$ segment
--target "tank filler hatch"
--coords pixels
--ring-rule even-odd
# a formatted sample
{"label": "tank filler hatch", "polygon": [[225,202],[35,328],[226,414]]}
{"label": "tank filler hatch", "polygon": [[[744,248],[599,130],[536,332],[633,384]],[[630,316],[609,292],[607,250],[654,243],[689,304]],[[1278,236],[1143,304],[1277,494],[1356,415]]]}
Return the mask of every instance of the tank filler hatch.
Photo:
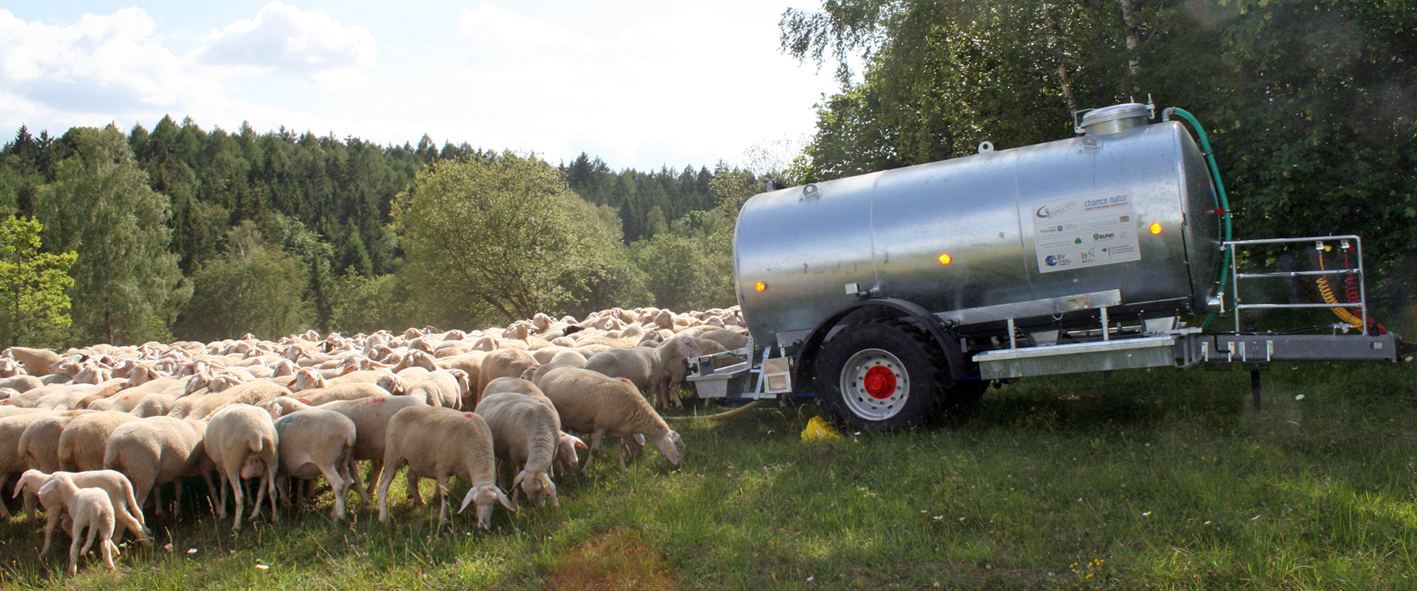
{"label": "tank filler hatch", "polygon": [[1138,103],[1125,103],[1091,110],[1081,111],[1077,114],[1082,114],[1081,122],[1075,126],[1075,133],[1085,133],[1089,136],[1111,134],[1146,125],[1152,115],[1152,106]]}

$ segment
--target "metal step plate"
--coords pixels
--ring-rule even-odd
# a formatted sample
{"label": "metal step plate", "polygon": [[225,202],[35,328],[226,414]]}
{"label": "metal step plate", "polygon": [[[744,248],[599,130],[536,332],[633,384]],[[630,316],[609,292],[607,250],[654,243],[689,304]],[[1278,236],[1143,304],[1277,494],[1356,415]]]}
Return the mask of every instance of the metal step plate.
{"label": "metal step plate", "polygon": [[1021,348],[989,351],[975,355],[973,359],[980,365],[982,379],[997,379],[1084,372],[1171,366],[1176,364],[1175,348],[1177,336],[1157,336],[1096,342]]}

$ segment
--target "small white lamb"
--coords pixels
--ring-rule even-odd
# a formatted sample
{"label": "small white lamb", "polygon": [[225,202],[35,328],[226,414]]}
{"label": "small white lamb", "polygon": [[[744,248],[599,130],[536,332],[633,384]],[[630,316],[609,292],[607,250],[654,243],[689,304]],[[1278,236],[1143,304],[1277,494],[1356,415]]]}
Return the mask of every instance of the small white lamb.
{"label": "small white lamb", "polygon": [[97,488],[79,488],[68,474],[59,473],[54,475],[38,492],[41,496],[53,490],[59,491],[65,505],[73,520],[69,570],[71,575],[77,574],[77,561],[81,551],[80,547],[81,535],[85,528],[89,529],[87,540],[82,547],[82,553],[87,553],[97,537],[100,541],[100,548],[105,562],[110,570],[116,570],[112,557],[118,550],[112,539],[115,523],[114,509],[107,492]]}

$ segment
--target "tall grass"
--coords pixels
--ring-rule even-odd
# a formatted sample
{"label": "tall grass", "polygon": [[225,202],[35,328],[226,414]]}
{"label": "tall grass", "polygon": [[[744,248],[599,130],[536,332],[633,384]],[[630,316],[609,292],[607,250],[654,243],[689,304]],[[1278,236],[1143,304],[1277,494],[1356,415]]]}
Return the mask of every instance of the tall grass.
{"label": "tall grass", "polygon": [[[690,452],[685,467],[675,470],[651,450],[622,473],[610,456],[585,475],[559,477],[562,508],[496,513],[493,531],[477,532],[471,514],[456,516],[453,528],[439,530],[431,481],[423,484],[427,507],[407,503],[395,482],[390,524],[381,524],[351,496],[351,521],[330,522],[328,492],[313,509],[283,513],[279,524],[261,520],[238,536],[206,509],[171,520],[150,516],[158,548],[126,547],[115,574],[88,559],[76,578],[65,577],[67,538],[57,533],[54,556],[37,560],[43,522],[27,516],[0,525],[0,585],[7,588],[306,589],[881,589],[1417,589],[1417,517],[1414,377],[1408,365],[1283,365],[1265,374],[1264,411],[1250,411],[1247,373],[1160,370],[1034,379],[990,392],[972,416],[916,431],[881,434],[843,433],[841,440],[807,443],[799,435],[816,406],[763,409],[734,419],[677,423]],[[202,492],[187,500],[204,504]]]}

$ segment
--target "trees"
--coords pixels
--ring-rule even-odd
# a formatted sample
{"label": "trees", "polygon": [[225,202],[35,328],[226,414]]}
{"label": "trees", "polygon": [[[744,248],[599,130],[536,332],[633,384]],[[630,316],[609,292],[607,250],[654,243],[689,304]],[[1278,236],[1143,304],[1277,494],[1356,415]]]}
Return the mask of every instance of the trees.
{"label": "trees", "polygon": [[168,338],[168,325],[190,291],[182,282],[176,255],[169,252],[168,199],[147,186],[148,178],[134,160],[124,134],[112,126],[102,129],[73,127],[57,141],[61,157],[54,166],[53,180],[41,188],[35,202],[35,217],[43,223],[45,243],[56,252],[76,251],[77,257],[69,271],[75,282],[70,291],[73,318],[72,337],[76,342],[126,344]]}
{"label": "trees", "polygon": [[412,296],[427,310],[437,310],[445,322],[471,323],[489,310],[504,320],[528,318],[541,311],[550,310],[586,277],[574,271],[599,266],[612,246],[592,239],[585,220],[574,216],[576,200],[559,171],[539,159],[508,152],[452,162],[436,161],[418,175],[412,185],[395,199],[392,215],[407,257],[403,278]]}
{"label": "trees", "polygon": [[226,233],[227,249],[223,255],[200,265],[191,278],[193,294],[174,328],[181,338],[205,341],[238,337],[248,332],[264,339],[274,339],[306,329],[312,318],[310,304],[302,298],[308,275],[304,262],[275,246],[268,245],[255,225],[248,221]]}
{"label": "trees", "polygon": [[68,273],[78,254],[72,251],[59,254],[40,252],[42,225],[35,219],[9,216],[0,227],[0,346],[24,345],[32,347],[57,346],[65,341],[71,322],[69,314],[71,303],[67,292],[74,282]]}

